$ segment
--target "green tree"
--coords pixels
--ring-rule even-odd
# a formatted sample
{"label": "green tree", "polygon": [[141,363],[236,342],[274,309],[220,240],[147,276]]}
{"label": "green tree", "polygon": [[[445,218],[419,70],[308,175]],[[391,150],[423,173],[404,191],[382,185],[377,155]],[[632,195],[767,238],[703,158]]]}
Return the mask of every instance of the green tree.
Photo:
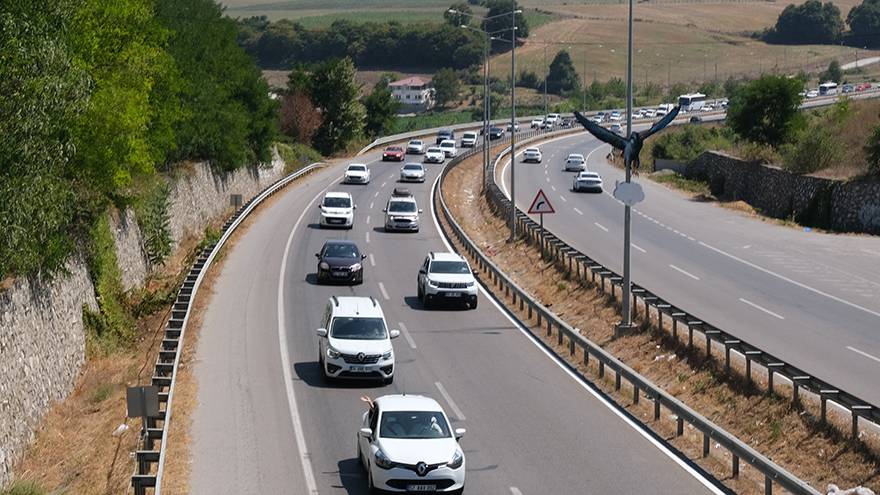
{"label": "green tree", "polygon": [[[446,23],[453,27],[458,28],[463,25],[470,25],[473,18],[471,14],[473,13],[471,8],[467,3],[459,2],[450,6],[448,10],[443,13]],[[457,11],[455,12],[449,12],[451,11]]]}
{"label": "green tree", "polygon": [[867,156],[869,174],[880,179],[880,125],[878,125],[873,128],[872,132],[867,141],[864,150]]}
{"label": "green tree", "polygon": [[72,26],[73,0],[60,0],[47,3],[41,0],[18,0],[5,4],[0,11],[0,98],[0,229],[4,240],[0,244],[0,280],[10,275],[52,274],[62,267],[73,246],[71,235],[78,230],[72,227],[77,209],[69,178],[78,175],[75,166],[71,163],[75,150],[69,131],[85,110],[88,99],[88,77],[74,61],[63,36]]}
{"label": "green tree", "polygon": [[579,76],[569,53],[565,50],[560,50],[556,55],[550,64],[547,79],[547,92],[559,95],[578,90],[580,86],[579,81]]}
{"label": "green tree", "polygon": [[366,112],[366,119],[365,128],[366,132],[369,137],[374,137],[387,134],[394,124],[396,114],[400,107],[400,102],[394,98],[391,91],[388,86],[389,81],[384,78],[375,85],[371,94],[364,98],[363,102]]}
{"label": "green tree", "polygon": [[793,135],[802,126],[802,119],[798,113],[801,97],[799,93],[802,89],[802,83],[796,79],[790,79],[784,76],[766,75],[747,84],[736,93],[730,101],[727,117],[728,124],[736,134],[750,141],[777,146],[781,144]]}
{"label": "green tree", "polygon": [[433,78],[433,84],[435,92],[435,102],[440,107],[445,107],[450,103],[457,100],[460,92],[460,82],[458,77],[454,70],[446,68],[438,71]]}
{"label": "green tree", "polygon": [[487,19],[482,22],[482,29],[487,32],[497,33],[495,36],[507,41],[497,43],[493,46],[506,50],[510,47],[511,33],[512,23],[515,22],[516,30],[516,37],[521,39],[529,37],[529,26],[525,16],[521,13],[515,14],[515,21],[511,20],[510,13],[519,8],[515,0],[489,0],[485,3],[489,10],[486,15]]}
{"label": "green tree", "polygon": [[826,71],[822,72],[819,76],[820,82],[824,82],[831,81],[838,83],[842,82],[843,76],[843,72],[840,63],[836,60],[832,60],[829,65]]}
{"label": "green tree", "polygon": [[856,6],[851,9],[847,17],[847,23],[849,24],[852,34],[856,38],[859,45],[867,45],[876,46],[880,38],[880,0],[864,0],[861,4]]}
{"label": "green tree", "polygon": [[331,154],[343,149],[354,140],[362,136],[365,120],[365,108],[358,98],[361,86],[355,79],[356,69],[351,59],[332,59],[318,65],[311,75],[311,99],[322,112],[324,118],[313,139],[314,146],[324,154]]}
{"label": "green tree", "polygon": [[823,4],[820,0],[808,0],[800,5],[788,5],[779,16],[774,28],[767,33],[766,40],[784,43],[807,44],[822,44],[836,42],[841,36],[844,26],[839,8],[829,1]]}

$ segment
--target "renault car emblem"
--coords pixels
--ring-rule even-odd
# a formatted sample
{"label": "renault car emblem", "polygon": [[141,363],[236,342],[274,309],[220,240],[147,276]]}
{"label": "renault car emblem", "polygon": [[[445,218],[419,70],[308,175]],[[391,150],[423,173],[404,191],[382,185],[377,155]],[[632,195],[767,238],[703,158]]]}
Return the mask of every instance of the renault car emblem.
{"label": "renault car emblem", "polygon": [[418,475],[420,476],[424,476],[427,472],[428,468],[427,464],[423,462],[419,462],[416,466],[416,470]]}

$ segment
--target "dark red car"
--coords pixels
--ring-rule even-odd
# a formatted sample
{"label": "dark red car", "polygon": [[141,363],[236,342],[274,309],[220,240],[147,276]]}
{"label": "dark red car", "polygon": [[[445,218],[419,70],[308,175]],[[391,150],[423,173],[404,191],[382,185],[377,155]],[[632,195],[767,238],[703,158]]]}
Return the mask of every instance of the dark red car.
{"label": "dark red car", "polygon": [[389,146],[383,151],[382,160],[385,161],[404,161],[405,157],[405,152],[402,147],[396,146]]}

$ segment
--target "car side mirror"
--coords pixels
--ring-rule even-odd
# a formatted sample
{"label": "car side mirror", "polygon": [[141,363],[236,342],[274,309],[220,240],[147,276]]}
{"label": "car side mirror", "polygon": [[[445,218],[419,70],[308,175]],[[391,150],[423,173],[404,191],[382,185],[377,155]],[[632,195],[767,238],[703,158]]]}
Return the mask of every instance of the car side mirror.
{"label": "car side mirror", "polygon": [[361,259],[366,259],[367,257],[367,255],[365,254],[361,254]]}
{"label": "car side mirror", "polygon": [[372,429],[367,427],[362,427],[364,428],[360,428],[359,433],[361,437],[366,438],[370,438],[372,435]]}
{"label": "car side mirror", "polygon": [[357,205],[355,205],[354,204],[353,209],[357,209]]}
{"label": "car side mirror", "polygon": [[320,328],[316,330],[316,334],[320,337],[327,337],[328,334],[327,329],[324,328]]}
{"label": "car side mirror", "polygon": [[383,208],[382,212],[383,210],[383,212],[387,212],[387,208]]}
{"label": "car side mirror", "polygon": [[396,329],[392,329],[389,333],[390,338],[393,339],[394,339],[400,336],[400,331]]}
{"label": "car side mirror", "polygon": [[320,258],[320,253],[315,253],[315,257],[318,258]]}
{"label": "car side mirror", "polygon": [[423,268],[419,270],[419,274],[424,274],[422,275],[426,274],[426,270]]}
{"label": "car side mirror", "polygon": [[456,428],[454,432],[454,433],[456,440],[460,440],[465,434],[467,430],[464,428]]}
{"label": "car side mirror", "polygon": [[423,213],[423,209],[418,209],[418,213],[421,213],[419,214]]}

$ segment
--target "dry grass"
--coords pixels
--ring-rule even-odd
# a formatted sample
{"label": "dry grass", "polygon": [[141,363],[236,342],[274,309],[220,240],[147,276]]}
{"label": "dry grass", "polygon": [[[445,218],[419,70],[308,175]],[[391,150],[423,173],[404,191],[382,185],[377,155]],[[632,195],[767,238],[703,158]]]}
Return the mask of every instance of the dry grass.
{"label": "dry grass", "polygon": [[[808,400],[795,407],[784,397],[791,389],[777,385],[775,394],[766,394],[766,382],[755,373],[751,384],[742,377],[742,367],[734,363],[734,373],[727,374],[717,360],[719,349],[715,349],[715,359],[707,359],[704,352],[687,347],[683,334],[677,340],[642,321],[642,331],[616,339],[612,339],[612,327],[618,320],[618,303],[586,284],[565,277],[561,270],[547,262],[534,262],[541,258],[535,249],[521,242],[511,245],[506,243],[506,226],[492,214],[484,200],[467,190],[478,181],[479,168],[476,159],[450,172],[444,192],[455,216],[465,229],[505,272],[584,335],[676,397],[815,487],[824,488],[829,482],[848,487],[859,485],[880,489],[880,439],[874,434],[865,434],[863,446],[855,447],[838,431],[846,431],[846,417],[833,417],[834,429],[817,423],[817,406]],[[589,366],[583,366],[583,355],[579,349],[572,355],[553,338],[547,339],[542,329],[531,327],[533,331],[625,408],[737,493],[762,493],[762,478],[752,469],[743,469],[739,479],[730,479],[730,454],[712,442],[709,458],[702,458],[702,436],[689,427],[681,438],[674,435],[674,420],[667,410],[658,422],[653,419],[653,403],[644,396],[637,406],[631,403],[632,391],[625,384],[620,391],[615,391],[611,372],[602,379],[595,379],[598,370],[594,359]],[[533,326],[537,322],[520,313],[520,319]],[[503,292],[496,292],[503,299]],[[517,312],[509,303],[508,308]]]}

